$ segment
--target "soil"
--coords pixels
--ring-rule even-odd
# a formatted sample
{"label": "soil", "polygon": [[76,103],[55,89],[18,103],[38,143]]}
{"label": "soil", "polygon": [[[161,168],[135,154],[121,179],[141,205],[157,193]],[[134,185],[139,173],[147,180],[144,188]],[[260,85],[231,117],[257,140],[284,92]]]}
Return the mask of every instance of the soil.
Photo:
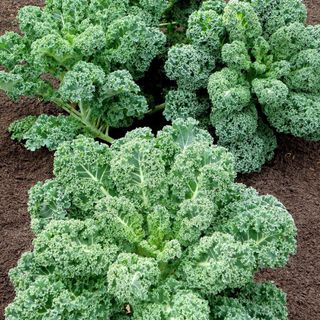
{"label": "soil", "polygon": [[[282,201],[294,217],[298,230],[298,251],[285,268],[275,271],[267,270],[258,275],[257,279],[274,281],[288,294],[289,320],[314,320],[320,318],[320,148],[320,142],[308,142],[289,136],[280,135],[278,139],[279,145],[274,159],[264,167],[261,172],[239,177],[239,181],[254,187],[263,194],[272,194]],[[14,292],[7,275],[10,268],[14,267],[22,253],[31,249],[33,235],[30,229],[30,223],[27,211],[27,190],[38,181],[47,179],[52,176],[52,154],[46,150],[41,150],[37,152],[29,152],[20,144],[11,140],[7,132],[7,128],[12,121],[28,114],[57,113],[56,107],[31,99],[22,99],[16,103],[12,102],[0,92],[0,204],[0,253],[0,319],[4,319],[3,310],[14,297]],[[0,35],[8,30],[17,30],[17,24],[14,19],[18,8],[26,4],[41,5],[42,0],[1,0],[0,9]],[[305,1],[309,9],[309,23],[320,23],[320,0]]]}

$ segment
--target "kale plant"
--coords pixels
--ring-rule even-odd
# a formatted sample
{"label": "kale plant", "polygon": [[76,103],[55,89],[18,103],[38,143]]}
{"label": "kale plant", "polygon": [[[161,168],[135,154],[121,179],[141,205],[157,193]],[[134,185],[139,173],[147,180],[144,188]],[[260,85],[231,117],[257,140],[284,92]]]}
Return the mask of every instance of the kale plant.
{"label": "kale plant", "polygon": [[[81,134],[112,142],[109,132],[110,128],[128,127],[147,114],[165,107],[164,114],[167,120],[192,117],[199,120],[203,128],[211,128],[220,145],[227,147],[235,156],[237,172],[248,172],[259,170],[264,163],[272,158],[277,144],[274,131],[287,133],[310,140],[320,140],[320,85],[318,74],[320,63],[319,26],[306,26],[306,8],[300,0],[233,0],[226,3],[222,0],[163,0],[159,1],[149,0],[47,0],[44,8],[29,6],[21,9],[18,18],[22,34],[9,32],[0,37],[0,63],[4,69],[0,74],[0,88],[15,100],[24,95],[35,96],[59,106],[70,115],[31,117],[17,121],[9,129],[15,139],[27,141],[26,146],[32,150],[45,146],[54,151],[62,141],[72,139]],[[156,105],[165,99],[165,104]]]}
{"label": "kale plant", "polygon": [[[4,91],[14,100],[22,96],[34,96],[57,105],[70,115],[64,118],[43,117],[35,122],[38,127],[42,125],[54,131],[54,135],[45,135],[49,130],[33,128],[30,119],[21,120],[10,128],[14,136],[29,141],[26,145],[32,149],[42,145],[55,149],[62,139],[67,140],[81,133],[88,133],[107,142],[112,142],[109,132],[109,128],[129,127],[135,119],[141,119],[148,111],[148,103],[136,82],[144,76],[154,58],[164,51],[166,37],[159,27],[160,20],[170,3],[165,0],[156,1],[152,0],[47,0],[44,8],[33,6],[26,6],[19,11],[18,18],[21,34],[9,31],[0,37],[0,64],[3,69],[0,73],[0,89]],[[29,124],[31,131],[24,131]]]}
{"label": "kale plant", "polygon": [[233,156],[225,148],[213,146],[210,134],[196,127],[196,120],[175,120],[172,126],[167,126],[155,136],[148,128],[136,129],[109,146],[84,136],[60,144],[55,154],[53,179],[38,183],[30,190],[29,209],[35,238],[33,251],[24,254],[17,266],[9,272],[16,291],[16,299],[6,310],[6,320],[64,320],[111,319],[164,320],[168,319],[189,320],[255,319],[286,320],[285,294],[270,283],[254,283],[254,275],[259,269],[283,267],[296,247],[296,228],[291,216],[280,202],[272,196],[259,196],[255,189],[233,182],[236,175]]}
{"label": "kale plant", "polygon": [[246,1],[230,0],[227,5],[223,0],[209,0],[203,2],[199,10],[192,13],[189,17],[185,43],[174,45],[169,51],[165,67],[168,78],[177,82],[177,87],[167,93],[165,115],[168,120],[179,118],[195,117],[201,121],[203,126],[211,125],[218,139],[218,144],[226,147],[235,155],[237,171],[244,172],[259,170],[264,163],[273,157],[273,152],[277,145],[274,131],[291,134],[310,140],[320,140],[320,82],[319,78],[320,64],[320,26],[305,25],[307,14],[305,6],[301,0],[256,0]]}

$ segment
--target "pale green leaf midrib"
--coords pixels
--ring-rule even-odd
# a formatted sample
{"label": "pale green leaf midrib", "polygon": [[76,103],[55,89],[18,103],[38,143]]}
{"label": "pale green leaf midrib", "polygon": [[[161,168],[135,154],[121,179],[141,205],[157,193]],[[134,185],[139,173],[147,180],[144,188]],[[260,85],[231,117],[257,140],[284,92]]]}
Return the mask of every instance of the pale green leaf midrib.
{"label": "pale green leaf midrib", "polygon": [[104,195],[108,196],[110,195],[107,189],[103,186],[102,182],[101,182],[104,175],[107,170],[107,167],[104,171],[100,178],[100,179],[95,175],[92,174],[84,165],[80,164],[80,166],[92,180],[96,182],[100,185],[100,189]]}

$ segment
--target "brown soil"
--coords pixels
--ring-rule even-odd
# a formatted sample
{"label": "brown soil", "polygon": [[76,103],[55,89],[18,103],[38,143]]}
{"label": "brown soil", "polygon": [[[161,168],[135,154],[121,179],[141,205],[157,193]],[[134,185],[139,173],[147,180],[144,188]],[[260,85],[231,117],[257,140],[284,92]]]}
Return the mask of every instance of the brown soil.
{"label": "brown soil", "polygon": [[[288,301],[290,320],[314,320],[320,318],[320,196],[320,143],[306,142],[289,136],[280,136],[278,149],[274,160],[263,168],[262,173],[257,173],[240,177],[240,181],[254,187],[264,194],[272,194],[280,199],[290,211],[294,217],[299,231],[298,238],[298,250],[297,255],[291,258],[289,264],[284,269],[273,271],[264,271],[258,276],[259,280],[271,280],[278,284],[288,295]],[[53,106],[47,105],[31,99],[23,99],[17,103],[13,103],[0,93],[0,194],[0,232],[1,236],[0,245],[1,258],[0,263],[0,319],[4,319],[3,312],[6,305],[11,302],[14,296],[14,291],[7,276],[8,270],[16,265],[17,261],[23,252],[31,249],[33,236],[31,231],[27,211],[27,191],[35,182],[52,177],[52,154],[45,150],[31,153],[18,143],[11,141],[6,129],[12,121],[25,115],[57,112]],[[16,30],[17,25],[14,19],[18,8],[27,4],[40,5],[42,0],[1,0],[0,9],[0,35],[7,30]],[[320,23],[320,0],[305,1],[309,8],[309,23]]]}
{"label": "brown soil", "polygon": [[313,143],[290,137],[280,136],[279,141],[279,147],[275,158],[261,172],[240,177],[240,181],[255,188],[261,193],[274,195],[284,204],[293,216],[298,229],[298,254],[291,258],[286,267],[282,269],[264,271],[258,276],[259,280],[271,280],[280,286],[287,294],[290,320],[311,320],[320,319],[320,248],[319,244],[320,236],[320,143]]}

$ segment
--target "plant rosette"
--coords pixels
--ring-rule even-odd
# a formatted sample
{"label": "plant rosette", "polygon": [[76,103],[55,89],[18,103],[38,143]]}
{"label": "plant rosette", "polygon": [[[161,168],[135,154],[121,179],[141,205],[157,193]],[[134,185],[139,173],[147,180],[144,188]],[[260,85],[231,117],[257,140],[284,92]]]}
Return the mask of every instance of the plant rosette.
{"label": "plant rosette", "polygon": [[234,158],[225,148],[214,146],[210,134],[198,128],[195,120],[175,120],[171,126],[167,126],[155,136],[148,128],[136,129],[109,146],[84,137],[60,144],[55,154],[53,179],[38,183],[30,190],[29,205],[32,227],[35,235],[33,252],[24,253],[17,266],[9,272],[16,291],[16,299],[6,309],[6,320],[124,319],[155,320],[173,319],[186,320],[259,319],[286,320],[287,315],[285,294],[272,283],[254,283],[254,276],[259,269],[283,267],[296,249],[296,228],[292,217],[281,203],[272,196],[260,196],[256,190],[235,182]]}

